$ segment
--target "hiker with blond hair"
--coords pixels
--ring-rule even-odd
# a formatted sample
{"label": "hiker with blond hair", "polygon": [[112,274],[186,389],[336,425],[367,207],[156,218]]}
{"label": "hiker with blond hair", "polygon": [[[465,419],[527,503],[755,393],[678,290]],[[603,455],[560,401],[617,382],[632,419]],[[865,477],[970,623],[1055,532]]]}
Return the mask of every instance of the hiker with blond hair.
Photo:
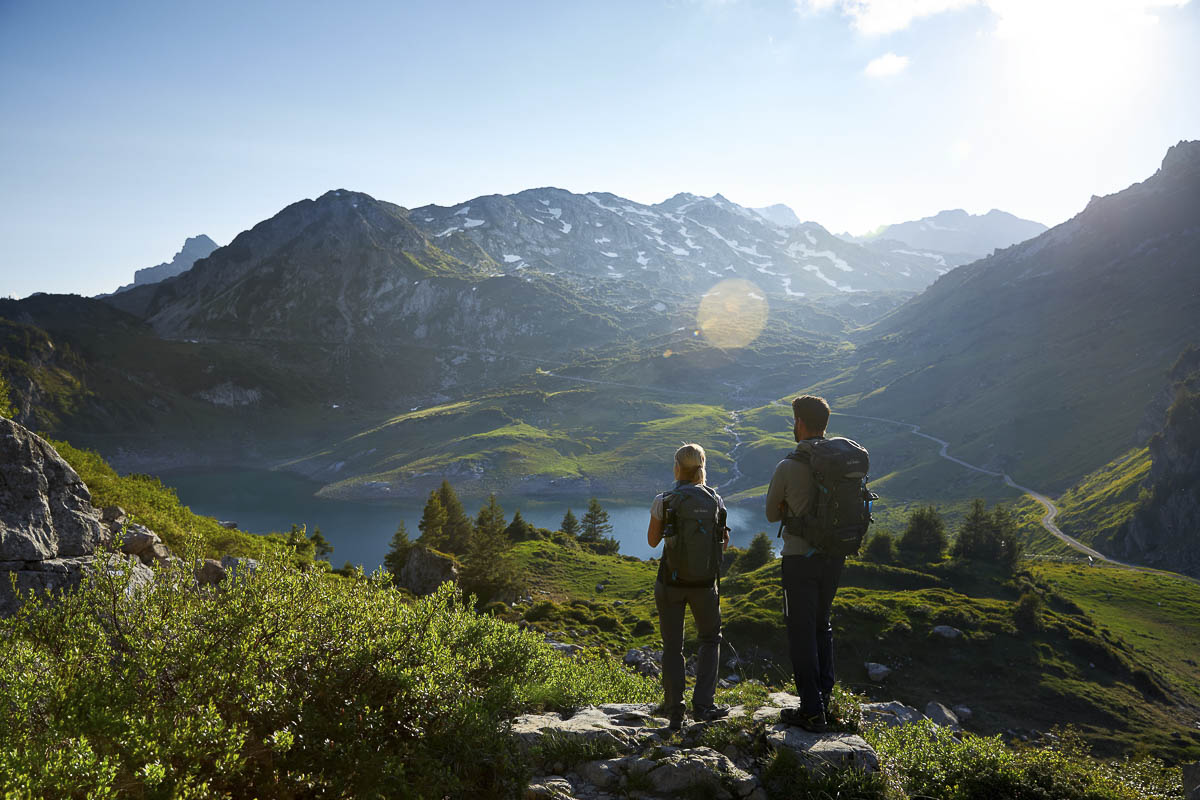
{"label": "hiker with blond hair", "polygon": [[672,731],[682,728],[686,707],[683,697],[685,682],[685,665],[683,651],[685,608],[690,606],[700,643],[692,705],[693,719],[706,722],[727,715],[729,709],[715,704],[721,633],[719,597],[719,572],[724,550],[729,540],[725,506],[720,496],[706,484],[705,451],[699,444],[685,444],[675,452],[673,472],[676,483],[671,490],[658,494],[652,504],[647,539],[652,548],[665,543],[654,590],[663,645],[664,708],[669,717]]}

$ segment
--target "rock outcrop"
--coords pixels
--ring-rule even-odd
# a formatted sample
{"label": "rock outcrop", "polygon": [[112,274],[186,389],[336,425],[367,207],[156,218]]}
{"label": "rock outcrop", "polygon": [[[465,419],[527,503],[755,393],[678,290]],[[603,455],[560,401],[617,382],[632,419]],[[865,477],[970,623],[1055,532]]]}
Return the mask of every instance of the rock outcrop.
{"label": "rock outcrop", "polygon": [[458,582],[458,565],[453,557],[417,544],[412,548],[397,581],[397,585],[417,595],[432,594],[444,581]]}
{"label": "rock outcrop", "polygon": [[[0,616],[10,615],[19,608],[20,596],[32,592],[58,592],[78,585],[85,571],[97,562],[113,570],[123,569],[121,555],[97,552],[100,546],[111,541],[112,532],[91,503],[91,494],[78,475],[45,440],[11,420],[0,418]],[[139,561],[129,563],[131,591],[151,579],[152,573]]]}
{"label": "rock outcrop", "polygon": [[1114,551],[1120,557],[1200,578],[1200,547],[1195,532],[1200,524],[1200,375],[1200,348],[1192,346],[1181,355],[1169,374],[1168,387],[1152,404],[1147,416],[1158,421],[1148,443],[1152,467],[1143,488],[1145,494],[1132,517],[1114,538]]}
{"label": "rock outcrop", "polygon": [[[871,772],[879,768],[878,756],[865,740],[851,733],[814,734],[779,722],[781,707],[799,704],[799,697],[780,692],[770,695],[768,704],[752,712],[738,705],[724,720],[686,724],[680,733],[673,732],[651,704],[616,704],[586,707],[569,714],[528,714],[513,720],[512,733],[530,755],[539,774],[529,784],[525,797],[581,800],[611,796],[634,796],[648,799],[687,796],[758,800],[767,796],[759,776],[764,753],[788,751],[809,769],[852,768]],[[574,762],[580,753],[612,752],[612,757]],[[709,744],[721,741],[720,751]],[[711,735],[723,726],[726,730],[719,735]]]}

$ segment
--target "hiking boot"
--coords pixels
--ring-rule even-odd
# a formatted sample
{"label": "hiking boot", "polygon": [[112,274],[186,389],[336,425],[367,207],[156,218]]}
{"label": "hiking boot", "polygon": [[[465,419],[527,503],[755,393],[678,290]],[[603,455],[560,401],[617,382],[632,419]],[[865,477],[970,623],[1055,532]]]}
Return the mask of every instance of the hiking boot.
{"label": "hiking boot", "polygon": [[810,732],[823,733],[829,730],[823,713],[819,711],[814,713],[807,713],[796,707],[786,707],[781,710],[780,719],[783,723],[800,727]]}
{"label": "hiking boot", "polygon": [[729,706],[721,705],[716,705],[706,709],[694,711],[693,717],[698,721],[713,721],[727,717],[730,710]]}
{"label": "hiking boot", "polygon": [[677,732],[681,730],[684,722],[684,712],[678,712],[670,715],[669,719],[668,728],[669,730]]}

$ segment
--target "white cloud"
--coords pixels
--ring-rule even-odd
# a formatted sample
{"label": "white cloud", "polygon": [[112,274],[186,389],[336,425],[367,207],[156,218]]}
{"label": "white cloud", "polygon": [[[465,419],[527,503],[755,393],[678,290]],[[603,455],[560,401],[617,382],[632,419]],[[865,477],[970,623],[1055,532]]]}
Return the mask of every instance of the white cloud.
{"label": "white cloud", "polygon": [[802,11],[820,12],[835,6],[839,8],[844,16],[851,18],[853,26],[862,33],[869,35],[882,35],[905,29],[916,19],[977,4],[977,0],[796,0],[797,8]]}
{"label": "white cloud", "polygon": [[907,68],[910,59],[906,56],[898,56],[894,53],[889,52],[870,61],[864,69],[864,74],[873,78],[881,78],[895,75]]}
{"label": "white cloud", "polygon": [[799,11],[817,13],[836,7],[848,18],[855,29],[866,35],[883,35],[906,29],[917,19],[973,6],[984,5],[997,16],[998,33],[1013,35],[1045,25],[1063,27],[1063,21],[1084,18],[1118,20],[1122,23],[1151,23],[1157,20],[1154,10],[1164,8],[1180,8],[1191,0],[794,0]]}

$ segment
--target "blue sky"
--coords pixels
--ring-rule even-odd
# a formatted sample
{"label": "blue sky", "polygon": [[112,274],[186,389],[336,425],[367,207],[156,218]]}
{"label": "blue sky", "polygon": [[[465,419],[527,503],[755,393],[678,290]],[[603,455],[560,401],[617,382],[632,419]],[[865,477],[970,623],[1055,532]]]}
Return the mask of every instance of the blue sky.
{"label": "blue sky", "polygon": [[1153,173],[1169,144],[1200,137],[1200,1],[1152,0],[675,0],[519,2],[78,2],[0,0],[0,297],[43,291],[95,294],[132,280],[133,270],[169,259],[187,236],[205,232],[221,243],[292,202],[338,187],[358,190],[410,207],[549,185],[576,191],[609,191],[643,202],[657,202],[679,191],[724,195],[749,207],[782,202],[834,231],[856,232],[958,206],[978,214],[994,207],[1054,225],[1080,210],[1092,194],[1112,193]]}

